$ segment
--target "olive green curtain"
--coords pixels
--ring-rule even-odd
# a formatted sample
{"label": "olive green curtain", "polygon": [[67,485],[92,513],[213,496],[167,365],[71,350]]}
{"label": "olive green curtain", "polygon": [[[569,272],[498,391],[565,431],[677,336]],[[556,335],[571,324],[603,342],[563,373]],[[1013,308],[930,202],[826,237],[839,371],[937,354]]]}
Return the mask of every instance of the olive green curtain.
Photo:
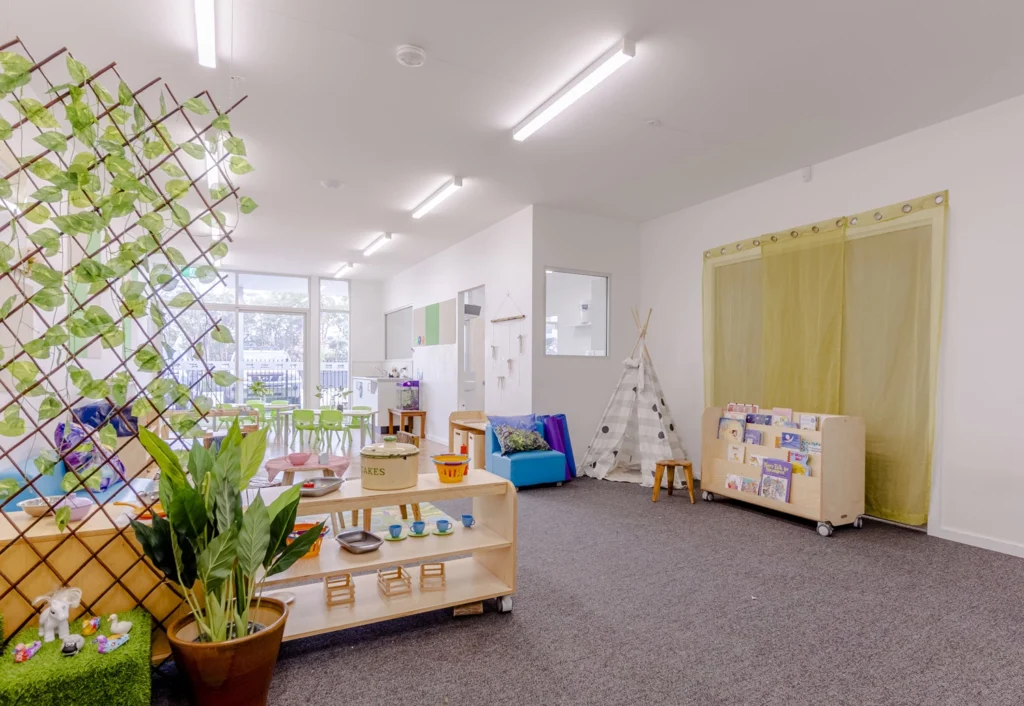
{"label": "olive green curtain", "polygon": [[707,405],[741,402],[863,417],[866,427],[866,513],[915,526],[927,523],[934,428],[947,196],[944,192],[888,207],[740,242],[706,252],[704,273],[705,393]]}

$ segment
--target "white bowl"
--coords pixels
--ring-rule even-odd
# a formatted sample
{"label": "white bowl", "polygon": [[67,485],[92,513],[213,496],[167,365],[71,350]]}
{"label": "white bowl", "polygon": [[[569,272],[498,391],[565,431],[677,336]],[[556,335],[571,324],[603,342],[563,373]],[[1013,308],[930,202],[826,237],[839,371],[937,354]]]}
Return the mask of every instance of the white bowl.
{"label": "white bowl", "polygon": [[[37,497],[22,501],[17,504],[21,510],[34,517],[40,517],[50,513],[51,511],[44,502],[42,498]],[[64,496],[47,496],[50,506],[53,506],[63,499]]]}

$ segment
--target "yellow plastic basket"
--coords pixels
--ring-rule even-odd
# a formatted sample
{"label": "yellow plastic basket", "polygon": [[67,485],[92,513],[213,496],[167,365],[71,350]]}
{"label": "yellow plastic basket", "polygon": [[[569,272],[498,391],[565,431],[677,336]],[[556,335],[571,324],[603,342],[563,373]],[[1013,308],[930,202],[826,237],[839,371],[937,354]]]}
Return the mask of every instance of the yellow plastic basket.
{"label": "yellow plastic basket", "polygon": [[462,481],[465,476],[468,463],[468,456],[463,454],[442,454],[431,457],[442,483],[457,483]]}

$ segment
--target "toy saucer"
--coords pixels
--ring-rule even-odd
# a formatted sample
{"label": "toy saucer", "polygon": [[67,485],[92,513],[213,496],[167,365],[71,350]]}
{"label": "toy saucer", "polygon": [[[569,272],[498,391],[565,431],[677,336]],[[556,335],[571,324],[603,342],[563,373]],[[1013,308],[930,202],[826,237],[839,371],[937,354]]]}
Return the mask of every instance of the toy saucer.
{"label": "toy saucer", "polygon": [[450,535],[454,533],[454,528],[452,528],[445,532],[443,532],[436,530],[432,534],[439,536],[446,536]]}
{"label": "toy saucer", "polygon": [[406,539],[406,535],[403,535],[396,538],[389,535],[384,537],[384,540],[390,542],[401,541]]}
{"label": "toy saucer", "polygon": [[430,536],[431,532],[425,531],[422,533],[416,533],[410,530],[407,536],[416,538],[420,538]]}

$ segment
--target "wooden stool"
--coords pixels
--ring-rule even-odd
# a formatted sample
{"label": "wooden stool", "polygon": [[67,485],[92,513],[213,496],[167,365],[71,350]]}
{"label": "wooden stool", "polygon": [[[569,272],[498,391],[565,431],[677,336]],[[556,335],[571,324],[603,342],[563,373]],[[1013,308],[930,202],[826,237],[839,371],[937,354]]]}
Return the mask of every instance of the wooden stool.
{"label": "wooden stool", "polygon": [[652,498],[652,502],[656,502],[660,491],[662,479],[667,468],[668,474],[668,494],[672,496],[675,474],[675,469],[677,466],[682,468],[687,480],[687,486],[689,493],[691,504],[695,504],[695,496],[691,462],[684,460],[661,460],[656,463],[655,478]]}

